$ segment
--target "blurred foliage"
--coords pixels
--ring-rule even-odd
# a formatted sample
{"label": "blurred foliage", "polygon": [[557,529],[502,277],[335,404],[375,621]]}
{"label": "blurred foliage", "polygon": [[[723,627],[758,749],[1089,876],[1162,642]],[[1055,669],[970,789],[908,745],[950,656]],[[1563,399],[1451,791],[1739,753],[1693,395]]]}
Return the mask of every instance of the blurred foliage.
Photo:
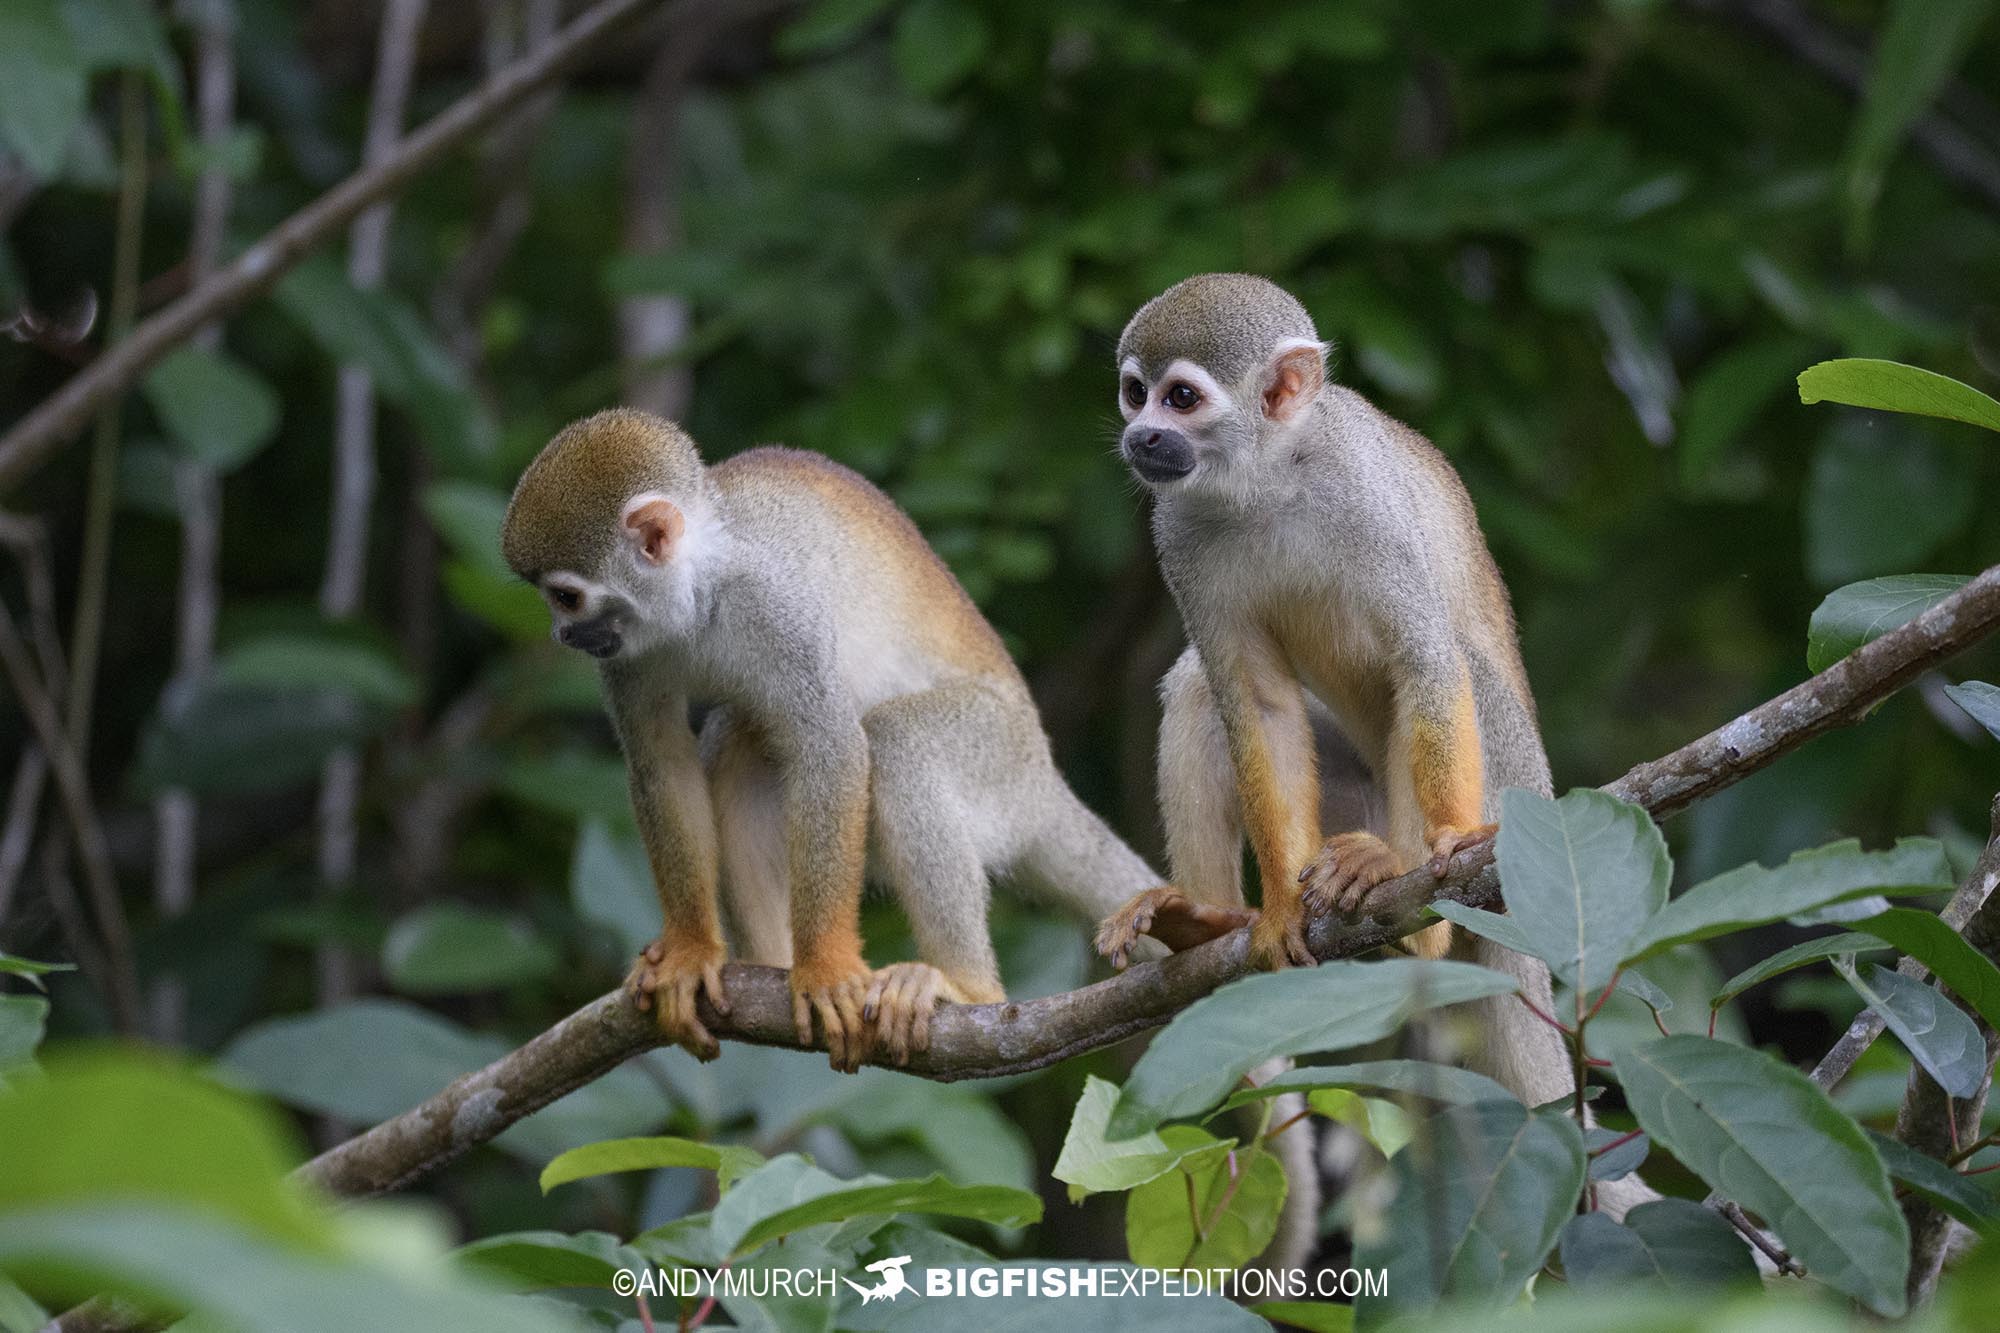
{"label": "blurred foliage", "polygon": [[[1335,344],[1335,374],[1432,436],[1465,477],[1512,593],[1559,788],[1600,782],[1706,731],[1909,614],[2000,552],[1999,463],[1980,400],[2000,383],[2000,214],[1912,141],[1940,115],[1999,160],[2000,33],[1984,0],[1830,0],[1798,11],[1864,59],[1858,98],[1743,19],[1746,7],[1651,0],[1264,0],[1245,6],[1034,0],[819,0],[709,38],[675,112],[677,242],[659,253],[627,250],[627,151],[660,30],[601,55],[556,98],[517,164],[455,155],[399,198],[384,288],[357,291],[336,251],[313,257],[227,324],[221,349],[177,351],[127,395],[111,603],[90,760],[149,977],[176,976],[190,997],[185,1041],[224,1077],[312,1113],[368,1122],[399,1110],[613,984],[657,918],[589,665],[547,642],[545,612],[499,563],[493,536],[513,477],[553,430],[621,396],[620,302],[665,295],[686,305],[687,424],[713,460],[768,439],[821,450],[878,480],[909,510],[1023,660],[1078,789],[1151,853],[1153,685],[1178,644],[1133,487],[1113,457],[1112,343],[1133,307],[1191,271],[1247,268],[1294,289]],[[4,0],[0,12],[0,310],[66,311],[108,293],[117,173],[115,71],[144,78],[151,121],[142,312],[181,288],[195,173],[217,163],[233,178],[232,253],[349,172],[358,160],[378,7],[323,0],[237,0],[238,125],[217,150],[189,131],[193,0]],[[533,1167],[590,1139],[670,1132],[751,1145],[777,1162],[803,1145],[824,1170],[1043,1188],[1086,1075],[1119,1071],[1110,1055],[1002,1086],[942,1088],[878,1071],[843,1081],[812,1057],[733,1046],[717,1066],[661,1053],[571,1095],[426,1187],[466,1235],[656,1231],[716,1204],[714,1182],[681,1167],[539,1195]],[[1837,838],[1933,833],[1963,868],[1995,781],[1990,648],[1667,826],[1687,882]],[[365,365],[382,400],[367,609],[349,624],[320,617],[336,366]],[[173,472],[192,458],[224,475],[219,654],[204,677],[169,691],[179,543]],[[1823,963],[1732,1003],[1718,1032],[1809,1060],[1857,1007]],[[364,745],[359,874],[334,897],[315,893],[314,783],[327,754]],[[0,1006],[0,1067],[107,1022],[87,977],[61,972]],[[151,796],[177,785],[203,800],[198,901],[171,921],[150,908]],[[994,923],[1012,994],[1063,990],[1087,975],[1081,931],[1009,908]],[[1727,977],[1801,934],[1783,925],[1650,959],[1683,1031]],[[1802,405],[1793,377],[1829,357],[1859,372],[1808,397],[1879,407],[1867,362],[1914,362],[1958,383],[1932,418]],[[1125,1257],[1117,1210],[1054,1206],[1033,1232],[952,1224],[1000,1253]],[[411,120],[439,111],[478,79],[476,6],[432,6]],[[6,503],[48,519],[65,618],[80,551],[86,451],[73,447]],[[23,415],[98,348],[0,341],[0,421]],[[0,917],[8,954],[71,956],[33,869]],[[316,1012],[310,950],[332,940],[364,958],[370,998]],[[320,1223],[313,1280],[367,1287],[384,1247]],[[1885,1042],[1839,1104],[1878,1117],[1903,1075]],[[1605,1055],[1656,1034],[1646,1006],[1621,992],[1597,1029]],[[144,1275],[137,1215],[100,1219],[105,1270]],[[462,264],[501,229],[507,185],[521,201],[488,288],[468,301]],[[867,1242],[890,1254],[970,1243],[896,1222]],[[439,1223],[365,1213],[359,1223],[440,1253]],[[870,909],[875,961],[909,954],[899,916]],[[1205,1145],[1161,1143],[1162,1170],[1215,1171]],[[288,1253],[243,1300],[291,1281]],[[8,563],[0,591],[17,611],[29,592]],[[0,708],[5,754],[24,738],[17,712]],[[189,1224],[186,1263],[219,1242]]]}

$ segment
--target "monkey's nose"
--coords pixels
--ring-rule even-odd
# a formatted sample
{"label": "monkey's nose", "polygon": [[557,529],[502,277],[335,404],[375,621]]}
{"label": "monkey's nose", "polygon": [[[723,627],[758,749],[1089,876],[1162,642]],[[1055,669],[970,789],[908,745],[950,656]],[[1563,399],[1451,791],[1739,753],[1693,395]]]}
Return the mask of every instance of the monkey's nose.
{"label": "monkey's nose", "polygon": [[1173,429],[1147,428],[1127,435],[1124,441],[1124,449],[1129,463],[1142,480],[1154,483],[1164,483],[1182,478],[1193,470],[1195,463],[1194,448],[1184,435]]}

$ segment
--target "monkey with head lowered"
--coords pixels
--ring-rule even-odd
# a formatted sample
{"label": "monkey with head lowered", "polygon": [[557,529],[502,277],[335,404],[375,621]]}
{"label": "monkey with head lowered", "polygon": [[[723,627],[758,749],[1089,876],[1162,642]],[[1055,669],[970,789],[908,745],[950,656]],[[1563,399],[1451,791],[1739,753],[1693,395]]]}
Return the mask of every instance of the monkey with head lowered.
{"label": "monkey with head lowered", "polygon": [[[636,964],[628,986],[668,1038],[707,1059],[719,1049],[696,1009],[699,995],[724,1015],[722,899],[741,959],[789,968],[798,1039],[810,1044],[816,1018],[835,1067],[854,1069],[878,1044],[899,1061],[925,1047],[934,1004],[1004,999],[986,922],[989,878],[1004,874],[1088,920],[1161,880],[1070,792],[1054,764],[1029,690],[996,634],[906,516],[862,477],[816,454],[759,447],[708,468],[677,425],[641,412],[618,409],[576,422],[554,437],[521,476],[502,527],[504,558],[548,600],[557,640],[597,658],[609,710],[626,755],[633,808],[662,902],[664,930]],[[923,960],[872,970],[863,957],[858,908],[866,869],[894,890]],[[690,728],[690,704],[710,705],[699,740]]]}
{"label": "monkey with head lowered", "polygon": [[[1192,643],[1164,680],[1158,775],[1174,887],[1148,890],[1103,924],[1098,947],[1117,962],[1144,932],[1180,949],[1249,923],[1252,961],[1265,968],[1313,964],[1303,931],[1310,914],[1364,908],[1377,885],[1424,862],[1440,876],[1454,853],[1492,834],[1501,788],[1552,789],[1508,596],[1456,471],[1423,436],[1326,378],[1325,349],[1304,306],[1269,280],[1245,275],[1204,275],[1185,280],[1141,307],[1117,345],[1122,456],[1154,496],[1153,531],[1162,568]],[[1534,1106],[1573,1092],[1562,1041],[1511,995],[1474,1003],[1481,1045],[1471,1060]],[[1385,827],[1322,834],[1311,720],[1324,709],[1361,756],[1386,799]],[[1540,963],[1476,938],[1456,950],[1518,979],[1527,998],[1548,1011],[1550,978]],[[1244,910],[1240,851],[1247,833],[1261,885],[1261,910]],[[1406,943],[1432,958],[1454,948],[1442,922]]]}

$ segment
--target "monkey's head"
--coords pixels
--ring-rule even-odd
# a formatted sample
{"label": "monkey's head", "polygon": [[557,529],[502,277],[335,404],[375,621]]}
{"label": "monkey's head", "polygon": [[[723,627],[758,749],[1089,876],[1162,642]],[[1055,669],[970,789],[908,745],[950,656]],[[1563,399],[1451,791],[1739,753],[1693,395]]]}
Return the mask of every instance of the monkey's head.
{"label": "monkey's head", "polygon": [[1120,410],[1126,422],[1120,441],[1121,454],[1141,481],[1159,492],[1191,489],[1254,492],[1254,479],[1267,467],[1282,465],[1290,433],[1325,382],[1325,349],[1305,308],[1286,291],[1264,278],[1241,274],[1206,274],[1185,279],[1142,306],[1127,324],[1117,347]]}
{"label": "monkey's head", "polygon": [[615,408],[576,422],[556,435],[522,473],[500,530],[503,556],[512,570],[540,590],[551,610],[555,640],[601,659],[651,648],[691,620],[695,602],[697,545],[688,522],[707,518],[709,484],[693,441],[675,424],[642,411]]}

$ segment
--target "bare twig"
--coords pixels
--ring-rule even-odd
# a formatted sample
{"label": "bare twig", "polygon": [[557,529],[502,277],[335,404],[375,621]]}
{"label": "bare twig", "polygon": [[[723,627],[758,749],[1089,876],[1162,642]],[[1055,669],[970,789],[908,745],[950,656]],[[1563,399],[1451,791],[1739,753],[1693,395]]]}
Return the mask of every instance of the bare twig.
{"label": "bare twig", "polygon": [[[53,577],[45,526],[37,519],[0,511],[0,544],[9,548],[20,567],[28,601],[27,626],[43,680],[55,691],[68,678],[56,609]],[[30,740],[17,759],[15,779],[10,790],[4,831],[0,831],[0,922],[4,922],[10,904],[31,854],[48,770],[47,759]]]}
{"label": "bare twig", "polygon": [[[541,1107],[659,1043],[652,1021],[616,991],[579,1010],[526,1044],[419,1105],[316,1157],[300,1173],[336,1194],[376,1194],[419,1178]],[[2000,566],[1994,567],[1910,623],[1885,634],[1826,671],[1661,760],[1642,765],[1608,788],[1662,816],[1739,780],[1833,726],[1854,720],[1928,666],[1971,645],[2000,627]],[[930,1048],[910,1059],[908,1071],[940,1082],[1036,1070],[1160,1025],[1186,1005],[1245,971],[1247,934],[1241,931],[1076,991],[1030,1002],[942,1007],[933,1020]],[[1319,959],[1347,958],[1382,946],[1429,924],[1423,906],[1440,897],[1484,905],[1498,899],[1490,845],[1460,855],[1442,882],[1422,868],[1384,886],[1379,909],[1363,919],[1322,917],[1309,928],[1308,941]],[[761,1045],[797,1047],[786,975],[777,969],[733,963],[724,973],[733,1009],[727,1019],[704,1010],[703,1018],[717,1035]]]}
{"label": "bare twig", "polygon": [[[1975,1096],[1954,1100],[1920,1065],[1913,1062],[1895,1130],[1896,1137],[1915,1150],[1942,1162],[1950,1163],[1959,1144],[1976,1139],[1991,1084],[1993,1063],[2000,1054],[2000,1037],[1961,996],[1952,999],[1972,1017],[1984,1041],[1986,1074]],[[1953,1228],[1953,1219],[1914,1191],[1901,1201],[1911,1238],[1906,1294],[1912,1309],[1930,1299],[1943,1264]],[[2000,896],[1992,892],[2000,883],[2000,797],[1996,797],[1990,811],[1989,838],[1962,891],[1977,895],[1981,901],[1963,928],[1966,941],[1988,959],[2000,961]]]}
{"label": "bare twig", "polygon": [[[165,709],[181,706],[211,665],[220,600],[218,573],[222,512],[220,479],[214,468],[196,457],[182,457],[175,464],[175,497],[182,530],[176,613],[175,670],[163,692]],[[196,108],[199,137],[208,157],[196,181],[187,265],[188,282],[199,285],[213,273],[221,253],[233,191],[223,154],[234,114],[235,72],[232,38],[235,20],[234,0],[207,0],[196,12]],[[199,804],[191,791],[172,787],[155,800],[155,905],[163,921],[185,914],[194,899]],[[155,1037],[168,1045],[181,1041],[185,1024],[185,989],[180,976],[163,973],[153,982],[152,1015]],[[221,324],[213,322],[192,335],[193,345],[213,349],[221,344]]]}
{"label": "bare twig", "polygon": [[[449,152],[481,133],[523,100],[568,72],[602,39],[661,0],[600,0],[542,49],[523,57],[405,138],[377,167],[360,169],[275,228],[221,271],[139,325],[0,437],[0,493],[14,487],[107,401],[119,394],[140,373],[201,326],[233,311],[270,288],[280,277],[371,205],[396,193]],[[716,0],[669,0],[670,14],[701,12]]]}

